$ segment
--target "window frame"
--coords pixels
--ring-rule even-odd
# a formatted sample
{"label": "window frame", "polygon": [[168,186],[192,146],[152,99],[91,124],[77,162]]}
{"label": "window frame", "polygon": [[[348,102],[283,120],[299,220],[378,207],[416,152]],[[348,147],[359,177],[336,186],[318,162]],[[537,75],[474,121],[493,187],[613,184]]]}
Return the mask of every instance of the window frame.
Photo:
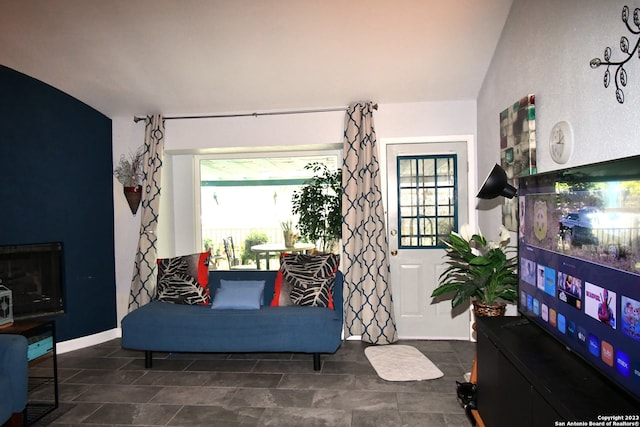
{"label": "window frame", "polygon": [[310,147],[297,149],[292,150],[290,147],[274,148],[258,152],[254,151],[235,151],[232,153],[209,153],[195,154],[193,157],[194,161],[193,174],[194,225],[196,250],[201,250],[203,244],[202,237],[202,230],[201,175],[201,161],[213,159],[217,160],[232,159],[245,159],[275,157],[281,158],[286,157],[327,156],[336,156],[336,164],[338,168],[343,168],[342,144],[326,144],[328,145]]}

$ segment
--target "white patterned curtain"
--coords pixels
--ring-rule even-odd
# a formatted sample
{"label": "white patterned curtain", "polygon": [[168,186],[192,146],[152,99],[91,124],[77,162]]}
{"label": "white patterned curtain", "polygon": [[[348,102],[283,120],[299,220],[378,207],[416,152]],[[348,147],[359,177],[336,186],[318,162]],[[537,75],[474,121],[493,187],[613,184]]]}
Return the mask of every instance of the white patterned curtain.
{"label": "white patterned curtain", "polygon": [[363,341],[376,344],[389,344],[398,340],[393,310],[388,259],[388,245],[385,228],[377,145],[373,122],[373,103],[367,102],[350,105],[346,113],[344,143],[344,159],[342,171],[342,179],[344,191],[342,198],[342,210],[343,218],[342,233],[344,254],[342,267],[344,274],[345,326],[347,336],[359,335]]}
{"label": "white patterned curtain", "polygon": [[141,213],[141,223],[138,248],[136,255],[130,293],[128,310],[131,311],[150,302],[155,292],[157,272],[157,249],[156,244],[157,238],[156,233],[160,198],[161,180],[161,169],[163,161],[164,139],[164,119],[160,114],[146,117],[144,150]]}

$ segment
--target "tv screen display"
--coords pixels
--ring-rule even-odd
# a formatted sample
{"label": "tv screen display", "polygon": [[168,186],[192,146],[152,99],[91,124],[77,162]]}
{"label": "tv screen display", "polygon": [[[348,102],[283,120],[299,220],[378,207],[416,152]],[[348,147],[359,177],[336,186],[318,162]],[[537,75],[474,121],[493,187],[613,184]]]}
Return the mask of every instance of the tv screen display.
{"label": "tv screen display", "polygon": [[13,309],[13,316],[15,320],[48,316],[64,313],[63,286],[63,245],[59,242],[10,245],[0,246],[0,283],[12,291]]}
{"label": "tv screen display", "polygon": [[520,178],[518,183],[519,223],[519,295],[518,308],[520,313],[549,333],[630,394],[640,401],[640,156],[558,170]]}

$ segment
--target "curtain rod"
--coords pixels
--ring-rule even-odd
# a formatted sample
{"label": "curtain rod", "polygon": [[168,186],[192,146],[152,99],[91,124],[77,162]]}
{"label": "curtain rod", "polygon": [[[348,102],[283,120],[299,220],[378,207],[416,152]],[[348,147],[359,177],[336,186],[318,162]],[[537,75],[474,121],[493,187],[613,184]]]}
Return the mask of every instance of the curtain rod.
{"label": "curtain rod", "polygon": [[[316,113],[327,112],[344,111],[347,107],[343,108],[331,108],[325,109],[303,110],[282,111],[276,112],[251,113],[235,114],[206,115],[198,116],[170,116],[163,119],[167,120],[188,119],[217,118],[251,117],[281,115]],[[146,117],[133,116],[135,117],[133,119],[135,123],[146,120]],[[378,104],[373,104],[374,111],[378,109]]]}

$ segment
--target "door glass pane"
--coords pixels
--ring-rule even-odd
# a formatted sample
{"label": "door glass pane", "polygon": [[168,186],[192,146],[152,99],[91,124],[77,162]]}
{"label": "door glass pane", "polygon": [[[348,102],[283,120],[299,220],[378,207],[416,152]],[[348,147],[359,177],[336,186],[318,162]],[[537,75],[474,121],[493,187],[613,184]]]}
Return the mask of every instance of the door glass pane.
{"label": "door glass pane", "polygon": [[455,167],[453,163],[450,158],[446,159],[441,158],[436,160],[438,173],[438,180],[441,185],[446,185],[453,186],[455,179]]}
{"label": "door glass pane", "polygon": [[438,196],[437,211],[439,216],[452,216],[455,210],[454,191],[453,187],[446,188],[438,188],[437,191]]}
{"label": "door glass pane", "polygon": [[434,156],[401,156],[397,157],[398,167],[398,218],[399,240],[401,248],[420,248],[441,247],[440,240],[456,227],[457,221],[457,206],[456,155],[438,155]]}

